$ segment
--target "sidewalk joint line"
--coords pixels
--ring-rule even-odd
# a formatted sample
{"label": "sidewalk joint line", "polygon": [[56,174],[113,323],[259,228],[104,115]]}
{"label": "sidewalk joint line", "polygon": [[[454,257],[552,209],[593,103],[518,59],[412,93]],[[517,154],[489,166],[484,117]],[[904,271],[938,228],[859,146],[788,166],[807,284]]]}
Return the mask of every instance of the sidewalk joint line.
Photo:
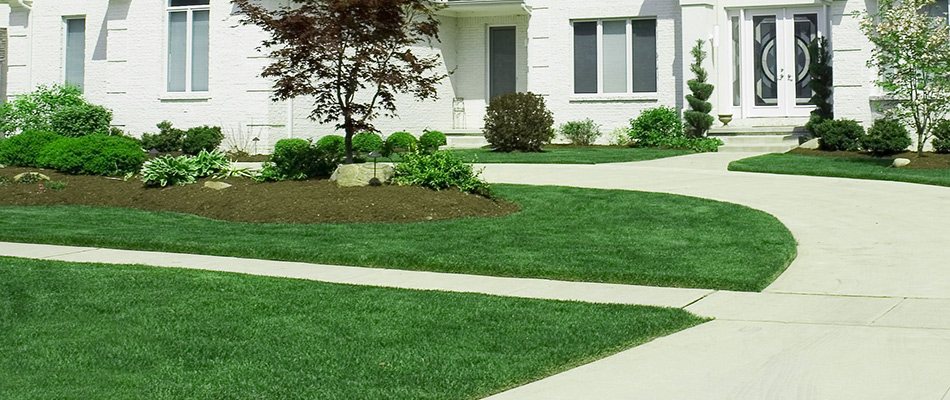
{"label": "sidewalk joint line", "polygon": [[714,294],[719,292],[719,290],[716,290],[709,292],[687,304],[680,308],[685,310],[687,308],[697,303]]}
{"label": "sidewalk joint line", "polygon": [[86,249],[68,252],[60,254],[58,254],[47,256],[40,258],[41,259],[46,259],[53,260],[53,257],[61,257],[65,256],[78,254],[102,250],[101,248],[88,248],[90,249]]}
{"label": "sidewalk joint line", "polygon": [[906,301],[906,298],[902,298],[902,299],[887,310],[882,314],[871,321],[872,326],[873,325],[879,320],[887,315],[895,309]]}

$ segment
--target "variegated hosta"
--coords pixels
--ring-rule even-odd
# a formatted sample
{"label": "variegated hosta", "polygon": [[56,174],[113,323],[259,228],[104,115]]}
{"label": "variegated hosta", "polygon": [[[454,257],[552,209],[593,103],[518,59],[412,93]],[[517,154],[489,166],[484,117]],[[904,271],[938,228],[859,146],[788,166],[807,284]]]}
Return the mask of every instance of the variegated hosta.
{"label": "variegated hosta", "polygon": [[196,156],[181,156],[177,157],[167,156],[151,160],[145,163],[141,172],[143,182],[147,185],[154,186],[184,185],[194,183],[200,178],[211,176],[222,171],[233,171],[231,176],[251,176],[249,172],[243,174],[233,168],[226,155],[218,150],[210,152],[203,150]]}

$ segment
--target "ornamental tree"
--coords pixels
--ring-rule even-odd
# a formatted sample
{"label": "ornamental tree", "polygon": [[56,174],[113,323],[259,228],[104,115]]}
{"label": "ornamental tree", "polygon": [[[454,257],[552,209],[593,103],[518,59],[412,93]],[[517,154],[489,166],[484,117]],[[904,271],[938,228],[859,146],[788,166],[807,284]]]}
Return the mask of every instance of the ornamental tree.
{"label": "ornamental tree", "polygon": [[335,127],[345,132],[345,163],[353,162],[352,136],[362,131],[377,131],[371,122],[379,116],[396,117],[396,94],[411,94],[418,100],[436,98],[436,85],[446,76],[435,71],[441,63],[439,55],[421,55],[414,51],[413,44],[438,42],[439,23],[434,13],[443,6],[428,0],[291,0],[290,5],[273,9],[261,6],[254,0],[231,0],[245,14],[241,23],[257,25],[272,36],[262,43],[261,49],[266,50],[273,62],[264,69],[261,76],[275,79],[273,101],[280,101],[305,96],[313,99],[313,109],[309,117],[320,123],[336,123]]}
{"label": "ornamental tree", "polygon": [[861,29],[874,45],[868,66],[878,68],[879,76],[875,83],[886,91],[893,101],[893,106],[887,108],[884,113],[901,120],[916,132],[918,154],[922,154],[925,143],[932,135],[934,125],[950,111],[950,31],[945,16],[936,16],[929,12],[935,0],[880,0],[878,12],[874,14],[865,13],[861,22]]}
{"label": "ornamental tree", "polygon": [[702,65],[703,61],[707,58],[707,53],[704,49],[705,41],[700,38],[691,50],[694,62],[689,66],[695,77],[687,82],[688,86],[692,93],[686,95],[686,99],[689,104],[691,109],[684,112],[684,118],[686,122],[688,136],[696,138],[706,136],[707,132],[714,122],[714,117],[708,114],[712,111],[713,106],[708,100],[711,96],[714,90],[714,86],[708,83],[708,72]]}

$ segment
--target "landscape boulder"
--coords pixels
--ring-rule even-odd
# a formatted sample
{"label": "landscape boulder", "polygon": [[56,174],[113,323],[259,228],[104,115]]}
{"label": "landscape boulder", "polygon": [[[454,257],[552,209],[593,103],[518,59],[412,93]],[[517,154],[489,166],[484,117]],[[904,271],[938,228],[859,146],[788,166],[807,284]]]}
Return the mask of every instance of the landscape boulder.
{"label": "landscape boulder", "polygon": [[49,177],[43,174],[36,172],[24,172],[26,173],[21,173],[15,176],[13,180],[16,183],[29,183],[45,181],[50,181]]}
{"label": "landscape boulder", "polygon": [[229,184],[224,182],[214,181],[208,181],[204,183],[204,187],[207,188],[215,190],[221,190],[226,189],[231,187],[233,186]]}
{"label": "landscape boulder", "polygon": [[819,139],[815,138],[805,142],[800,145],[799,148],[811,150],[815,150],[819,149]]}
{"label": "landscape boulder", "polygon": [[901,168],[907,166],[911,164],[911,160],[904,158],[896,158],[893,162],[892,167],[897,168]]}
{"label": "landscape boulder", "polygon": [[[370,185],[370,181],[374,178],[374,167],[373,163],[364,163],[362,164],[347,164],[341,165],[335,170],[330,179],[331,181],[336,182],[338,186],[345,187],[357,187]],[[376,164],[375,176],[380,182],[385,183],[389,182],[394,175],[394,170],[392,165],[386,164]]]}

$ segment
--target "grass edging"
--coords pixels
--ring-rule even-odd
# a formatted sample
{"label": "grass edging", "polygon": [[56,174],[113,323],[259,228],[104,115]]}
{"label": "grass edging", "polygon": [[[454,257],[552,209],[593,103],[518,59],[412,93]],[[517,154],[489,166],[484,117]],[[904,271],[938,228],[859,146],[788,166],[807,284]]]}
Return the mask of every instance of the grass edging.
{"label": "grass edging", "polygon": [[689,150],[643,148],[634,148],[623,146],[588,146],[552,145],[544,147],[542,153],[526,153],[522,152],[500,153],[487,148],[473,149],[449,149],[451,153],[466,162],[489,163],[534,164],[595,164],[646,161],[696,153]]}
{"label": "grass edging", "polygon": [[950,169],[933,169],[925,170],[890,168],[893,160],[887,159],[830,157],[825,157],[794,154],[768,154],[735,161],[729,164],[728,169],[732,171],[792,175],[817,176],[869,180],[880,180],[950,187]]}

